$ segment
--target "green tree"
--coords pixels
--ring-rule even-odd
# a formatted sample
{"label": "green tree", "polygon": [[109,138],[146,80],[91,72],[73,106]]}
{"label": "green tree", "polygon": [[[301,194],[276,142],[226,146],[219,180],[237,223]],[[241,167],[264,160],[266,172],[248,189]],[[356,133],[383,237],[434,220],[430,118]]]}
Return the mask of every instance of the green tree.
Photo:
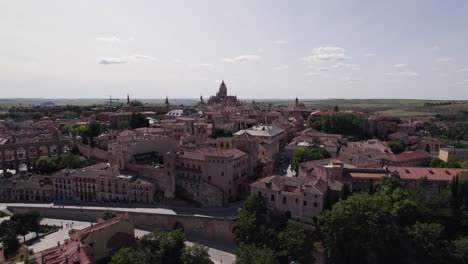
{"label": "green tree", "polygon": [[307,127],[315,129],[323,132],[330,133],[351,135],[362,134],[362,121],[358,117],[351,113],[344,113],[338,112],[331,115],[326,115],[316,118],[310,116],[307,121]]}
{"label": "green tree", "polygon": [[195,244],[191,246],[186,246],[183,253],[183,263],[186,264],[214,264],[214,262],[210,259],[210,255],[208,253],[208,248],[204,246],[197,244]]}
{"label": "green tree", "polygon": [[326,149],[322,147],[318,146],[310,146],[306,147],[301,147],[297,148],[293,151],[291,163],[291,167],[296,171],[298,170],[298,164],[307,161],[323,159],[331,157],[330,156],[330,155]]}
{"label": "green tree", "polygon": [[44,174],[49,174],[56,171],[58,169],[57,158],[55,157],[43,157],[45,156],[38,158],[35,163],[35,168],[39,173]]}
{"label": "green tree", "polygon": [[78,155],[74,155],[70,153],[66,153],[68,154],[63,154],[60,156],[60,160],[58,166],[60,169],[67,168],[75,169],[79,167],[82,162],[82,158]]}
{"label": "green tree", "polygon": [[106,220],[111,219],[118,216],[116,212],[109,210],[107,210],[102,214],[101,219]]}
{"label": "green tree", "polygon": [[185,237],[183,232],[179,229],[169,232],[163,232],[159,230],[155,230],[150,233],[143,236],[141,241],[145,256],[147,262],[152,263],[162,263],[175,264],[184,263],[182,258],[185,245]]}
{"label": "green tree", "polygon": [[393,139],[388,145],[393,153],[396,154],[402,153],[405,149],[405,147],[402,141],[398,139]]}
{"label": "green tree", "polygon": [[[399,245],[399,234],[397,226],[393,220],[391,201],[382,195],[354,194],[345,200],[341,200],[333,206],[331,210],[323,212],[320,218],[320,230],[328,250],[329,255],[335,263],[397,263],[399,251],[397,245]],[[389,248],[388,245],[394,245]]]}
{"label": "green tree", "polygon": [[407,229],[408,236],[411,240],[412,247],[415,251],[415,259],[423,263],[443,263],[445,259],[447,250],[447,242],[444,238],[443,234],[444,228],[441,224],[437,223],[422,223],[418,222]]}
{"label": "green tree", "polygon": [[277,258],[276,260],[275,252],[271,249],[264,247],[252,245],[241,244],[236,250],[236,257],[235,264],[273,264],[278,263]]}
{"label": "green tree", "polygon": [[277,252],[278,256],[288,259],[288,258],[299,261],[301,263],[305,263],[307,259],[308,255],[312,248],[307,246],[306,241],[306,233],[304,228],[302,224],[296,223],[288,223],[285,229],[279,232],[278,237],[278,244],[280,250]]}
{"label": "green tree", "polygon": [[452,242],[451,251],[450,253],[452,257],[453,258],[459,263],[468,263],[468,236],[464,236],[457,239]]}
{"label": "green tree", "polygon": [[116,253],[113,254],[111,259],[108,264],[130,264],[128,263],[135,264],[146,264],[140,252],[134,250],[130,248],[120,248]]}
{"label": "green tree", "polygon": [[129,124],[130,128],[134,129],[142,127],[149,127],[149,120],[147,120],[145,116],[141,113],[135,113],[137,114],[132,114],[131,118],[130,116]]}

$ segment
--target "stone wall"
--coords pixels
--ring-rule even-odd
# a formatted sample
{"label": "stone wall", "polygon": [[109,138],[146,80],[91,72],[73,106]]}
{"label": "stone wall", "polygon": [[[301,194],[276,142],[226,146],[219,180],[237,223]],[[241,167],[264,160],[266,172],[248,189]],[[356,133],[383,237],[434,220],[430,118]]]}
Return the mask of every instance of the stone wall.
{"label": "stone wall", "polygon": [[[157,228],[168,231],[172,230],[176,227],[183,227],[184,232],[189,240],[202,241],[208,241],[214,244],[227,245],[233,245],[234,241],[233,230],[233,219],[229,219],[209,217],[205,217],[186,215],[174,215],[137,212],[128,212],[129,216],[137,229],[152,230]],[[23,212],[32,210],[37,211],[45,218],[66,219],[64,220],[86,221],[93,222],[103,214],[106,209],[90,209],[68,208],[42,207],[22,206],[8,206],[9,211],[14,211]],[[118,208],[115,209],[118,213]]]}
{"label": "stone wall", "polygon": [[105,160],[108,160],[109,156],[108,152],[96,148],[92,148],[88,146],[81,143],[76,143],[76,145],[80,153],[85,157],[89,159],[89,158],[94,157]]}

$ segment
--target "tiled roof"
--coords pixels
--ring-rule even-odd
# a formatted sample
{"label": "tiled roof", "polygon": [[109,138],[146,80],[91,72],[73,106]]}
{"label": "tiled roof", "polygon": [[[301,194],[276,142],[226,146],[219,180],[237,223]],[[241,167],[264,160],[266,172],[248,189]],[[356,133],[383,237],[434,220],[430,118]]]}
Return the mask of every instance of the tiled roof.
{"label": "tiled roof", "polygon": [[431,155],[425,151],[414,151],[412,152],[405,152],[398,154],[391,155],[387,157],[384,157],[383,159],[392,161],[397,162],[406,161],[423,159],[427,159],[431,158]]}
{"label": "tiled roof", "polygon": [[180,157],[185,158],[197,160],[206,160],[208,156],[209,157],[227,158],[231,158],[236,159],[247,155],[247,154],[238,149],[223,149],[208,147],[206,148],[199,148],[194,150],[186,151],[182,153],[179,153]]}
{"label": "tiled roof", "polygon": [[456,176],[463,172],[468,172],[468,169],[444,168],[439,168],[417,167],[388,167],[388,170],[393,173],[393,172],[397,172],[402,180],[417,180],[425,177],[431,181],[450,181]]}

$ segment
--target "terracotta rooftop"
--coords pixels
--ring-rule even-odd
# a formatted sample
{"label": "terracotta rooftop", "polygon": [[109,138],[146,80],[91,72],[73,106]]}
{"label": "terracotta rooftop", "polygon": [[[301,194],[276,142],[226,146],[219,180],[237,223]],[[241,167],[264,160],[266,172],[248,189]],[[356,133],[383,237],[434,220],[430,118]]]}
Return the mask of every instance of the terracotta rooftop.
{"label": "terracotta rooftop", "polygon": [[206,148],[199,148],[195,150],[191,151],[186,151],[182,153],[179,153],[180,157],[197,160],[206,160],[208,156],[209,157],[227,158],[231,158],[236,159],[247,155],[247,154],[238,149],[223,149],[208,147]]}
{"label": "terracotta rooftop", "polygon": [[389,172],[397,172],[402,180],[417,180],[425,177],[431,181],[450,181],[456,176],[463,172],[468,172],[468,169],[444,168],[415,167],[389,167]]}
{"label": "terracotta rooftop", "polygon": [[425,159],[430,159],[431,157],[431,155],[425,151],[414,151],[412,152],[405,152],[398,154],[394,154],[387,157],[384,157],[383,159],[392,161],[397,162],[414,160]]}

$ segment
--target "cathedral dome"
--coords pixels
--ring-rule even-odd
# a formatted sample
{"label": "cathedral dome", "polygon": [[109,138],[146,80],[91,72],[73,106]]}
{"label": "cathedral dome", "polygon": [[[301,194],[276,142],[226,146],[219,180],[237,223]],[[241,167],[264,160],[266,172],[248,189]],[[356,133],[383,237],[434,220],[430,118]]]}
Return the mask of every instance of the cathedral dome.
{"label": "cathedral dome", "polygon": [[227,88],[224,82],[224,79],[220,85],[219,89],[218,96],[225,96],[223,97],[227,96]]}

